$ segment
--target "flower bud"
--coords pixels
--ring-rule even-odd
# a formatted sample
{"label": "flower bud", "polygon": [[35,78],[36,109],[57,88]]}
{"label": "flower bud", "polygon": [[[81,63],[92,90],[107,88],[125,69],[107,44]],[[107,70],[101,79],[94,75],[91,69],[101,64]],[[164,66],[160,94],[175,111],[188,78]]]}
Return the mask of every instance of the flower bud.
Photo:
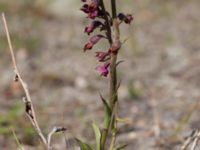
{"label": "flower bud", "polygon": [[118,19],[121,21],[123,21],[127,24],[130,24],[132,22],[133,18],[134,17],[130,14],[124,15],[123,13],[119,13],[118,15]]}

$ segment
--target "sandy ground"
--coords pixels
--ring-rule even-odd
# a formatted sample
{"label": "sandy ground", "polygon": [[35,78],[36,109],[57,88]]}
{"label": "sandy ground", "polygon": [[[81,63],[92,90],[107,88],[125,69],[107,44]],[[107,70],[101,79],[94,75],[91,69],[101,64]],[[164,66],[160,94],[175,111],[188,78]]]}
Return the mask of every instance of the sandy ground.
{"label": "sandy ground", "polygon": [[[131,12],[135,18],[133,24],[130,26],[121,25],[122,34],[121,39],[124,40],[128,38],[120,53],[119,60],[125,60],[119,67],[118,73],[119,77],[122,81],[119,91],[120,104],[119,115],[129,119],[128,123],[119,123],[118,144],[128,143],[127,150],[175,150],[179,148],[183,140],[191,133],[193,129],[199,128],[199,115],[200,81],[199,77],[200,73],[200,41],[198,36],[200,35],[200,23],[199,19],[200,13],[200,1],[196,0],[178,0],[174,1],[170,0],[156,0],[153,2],[149,0],[127,0],[127,2],[119,2],[121,11]],[[91,125],[93,121],[100,123],[103,116],[103,110],[99,96],[99,90],[106,98],[108,89],[108,78],[100,78],[94,69],[97,64],[93,52],[83,53],[82,48],[88,37],[83,32],[84,27],[88,22],[78,10],[82,3],[69,1],[67,4],[57,3],[44,4],[40,3],[20,3],[16,5],[9,1],[4,1],[0,2],[0,10],[5,11],[7,16],[10,30],[14,45],[19,68],[28,84],[40,124],[45,133],[48,133],[52,127],[60,125],[67,127],[68,131],[65,134],[68,149],[73,150],[78,149],[74,141],[74,137],[79,137],[92,143],[94,142],[94,136]],[[20,101],[23,94],[19,85],[12,80],[14,76],[12,71],[10,57],[7,45],[5,41],[5,34],[2,27],[0,27],[0,54],[1,60],[0,70],[1,74],[0,83],[0,147],[4,150],[16,149],[17,146],[10,128],[14,129],[20,141],[28,150],[42,149],[37,137],[24,113],[23,103]],[[55,149],[66,149],[64,135],[60,134],[53,137],[53,145]],[[96,48],[105,47],[105,43],[102,43]],[[69,6],[71,9],[63,9],[64,6]]]}

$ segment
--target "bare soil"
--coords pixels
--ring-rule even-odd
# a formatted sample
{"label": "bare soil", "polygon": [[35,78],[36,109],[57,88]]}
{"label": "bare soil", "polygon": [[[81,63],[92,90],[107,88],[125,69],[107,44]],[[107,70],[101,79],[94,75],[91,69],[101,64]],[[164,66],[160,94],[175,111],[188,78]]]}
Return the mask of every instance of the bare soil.
{"label": "bare soil", "polygon": [[[200,41],[199,37],[200,33],[200,0],[157,0],[153,1],[147,0],[127,0],[127,2],[123,1],[119,1],[121,11],[130,12],[134,15],[134,22],[131,26],[121,25],[121,40],[129,39],[125,42],[120,53],[119,60],[125,60],[118,68],[119,79],[122,79],[121,86],[119,90],[119,116],[128,120],[124,123],[119,123],[118,144],[128,144],[126,150],[178,150],[185,137],[189,136],[193,129],[198,129],[200,124],[199,115],[200,104],[199,102],[200,94],[199,90],[200,86]],[[0,10],[6,13],[19,67],[24,79],[28,84],[41,128],[47,133],[55,126],[64,126],[68,129],[65,135],[61,134],[55,135],[53,139],[53,145],[54,149],[70,149],[74,150],[78,149],[73,137],[78,137],[89,142],[94,143],[94,136],[91,125],[93,121],[101,124],[103,114],[103,110],[99,94],[100,91],[106,98],[108,90],[108,79],[99,77],[95,70],[97,64],[93,52],[83,53],[82,48],[88,37],[83,33],[84,27],[88,22],[79,11],[80,3],[68,4],[73,11],[65,12],[65,9],[60,9],[60,13],[52,10],[58,10],[63,5],[56,5],[57,9],[49,9],[48,5],[19,2],[5,1],[0,2]],[[11,61],[1,21],[0,30],[0,71],[1,75],[0,82],[0,149],[6,150],[17,149],[16,142],[10,128],[14,129],[18,138],[27,150],[43,149],[36,135],[24,113],[24,107],[21,99],[24,94],[19,85],[12,80],[14,76],[11,65]],[[102,42],[97,48],[106,47],[106,44]]]}

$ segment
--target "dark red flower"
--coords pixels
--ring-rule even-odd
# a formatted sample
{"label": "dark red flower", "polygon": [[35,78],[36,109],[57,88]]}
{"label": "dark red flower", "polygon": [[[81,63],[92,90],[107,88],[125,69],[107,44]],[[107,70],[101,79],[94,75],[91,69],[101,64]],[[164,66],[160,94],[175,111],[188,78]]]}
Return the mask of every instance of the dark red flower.
{"label": "dark red flower", "polygon": [[125,17],[126,16],[122,13],[119,13],[117,17],[118,17],[119,20],[123,21]]}
{"label": "dark red flower", "polygon": [[84,4],[81,8],[82,11],[87,14],[88,12],[89,14],[89,5],[88,4]]}
{"label": "dark red flower", "polygon": [[92,49],[93,45],[90,41],[86,43],[84,47],[84,53],[87,49],[88,50]]}
{"label": "dark red flower", "polygon": [[121,21],[123,21],[127,24],[130,24],[132,22],[133,18],[134,17],[130,14],[124,15],[123,13],[119,13],[118,15],[118,19]]}
{"label": "dark red flower", "polygon": [[97,35],[95,35],[90,38],[89,41],[93,43],[94,44],[95,44],[101,39],[106,37],[100,34]]}
{"label": "dark red flower", "polygon": [[109,72],[108,68],[110,65],[110,63],[105,63],[105,64],[97,66],[96,69],[100,74],[102,76],[107,77],[107,76]]}
{"label": "dark red flower", "polygon": [[92,48],[100,39],[105,38],[103,35],[97,34],[99,35],[95,35],[91,37],[87,43],[86,43],[84,47],[84,51],[92,49]]}
{"label": "dark red flower", "polygon": [[133,18],[134,17],[130,14],[127,14],[124,21],[126,24],[130,24],[132,22]]}
{"label": "dark red flower", "polygon": [[85,31],[88,35],[91,33],[97,28],[102,25],[104,25],[99,21],[95,21],[97,20],[93,21],[92,22],[90,25],[86,26]]}
{"label": "dark red flower", "polygon": [[89,12],[87,17],[91,19],[95,19],[98,15],[98,11],[97,10],[93,10],[95,11]]}
{"label": "dark red flower", "polygon": [[96,52],[96,58],[97,58],[99,62],[103,62],[109,59],[110,59],[110,52],[109,51],[107,52]]}
{"label": "dark red flower", "polygon": [[[98,2],[99,4],[98,0],[93,0],[87,3],[82,6],[81,10],[89,16],[86,17],[93,19],[95,19],[98,15],[99,8],[98,7]],[[87,1],[82,1],[85,2]]]}

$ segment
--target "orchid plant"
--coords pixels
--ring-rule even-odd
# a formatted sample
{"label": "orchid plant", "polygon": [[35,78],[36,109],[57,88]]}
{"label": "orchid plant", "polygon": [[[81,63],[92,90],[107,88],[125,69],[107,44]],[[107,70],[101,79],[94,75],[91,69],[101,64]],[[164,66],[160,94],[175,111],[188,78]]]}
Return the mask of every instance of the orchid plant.
{"label": "orchid plant", "polygon": [[[130,24],[133,19],[131,14],[118,13],[116,7],[116,0],[110,0],[111,4],[111,13],[106,9],[105,5],[104,0],[81,0],[83,4],[81,9],[87,16],[87,18],[92,21],[87,27],[86,25],[84,32],[88,34],[88,35],[92,34],[95,29],[100,29],[99,34],[91,36],[83,48],[84,52],[91,50],[100,40],[104,39],[108,41],[109,47],[105,50],[97,51],[95,56],[100,63],[100,65],[96,67],[96,71],[103,77],[109,77],[109,96],[106,100],[100,93],[100,95],[105,111],[103,127],[101,130],[95,123],[92,124],[95,133],[96,141],[96,150],[118,150],[123,149],[126,145],[116,147],[117,123],[120,119],[117,117],[118,99],[118,90],[120,83],[117,79],[117,67],[120,62],[117,61],[117,57],[122,44],[120,40],[120,32],[119,27],[121,23]],[[33,127],[37,133],[43,143],[44,149],[51,150],[51,138],[54,133],[67,131],[65,127],[55,127],[49,132],[47,136],[42,131],[37,120],[35,112],[27,85],[22,78],[20,73],[18,69],[14,53],[6,20],[4,13],[3,12],[2,18],[4,25],[7,39],[12,60],[15,77],[15,81],[20,83],[26,96],[22,99],[25,105],[25,111]],[[82,150],[94,150],[90,145],[78,139],[76,139],[81,149]]]}
{"label": "orchid plant", "polygon": [[[134,17],[130,14],[118,13],[116,6],[116,0],[110,0],[111,4],[111,13],[106,9],[104,0],[81,0],[83,4],[81,9],[87,16],[87,18],[92,21],[87,27],[86,25],[84,32],[89,35],[93,33],[93,31],[99,29],[99,34],[91,36],[83,48],[84,52],[88,51],[93,49],[94,45],[98,43],[100,40],[105,39],[109,42],[109,46],[107,50],[96,51],[96,55],[95,56],[100,63],[96,68],[96,70],[101,76],[105,77],[109,77],[109,97],[107,101],[101,94],[100,96],[103,103],[105,109],[104,122],[103,129],[100,130],[96,124],[93,124],[93,128],[95,133],[96,139],[96,150],[117,150],[122,149],[126,146],[123,145],[118,147],[115,146],[116,141],[117,127],[118,118],[117,117],[118,92],[119,84],[117,78],[117,65],[120,63],[117,61],[117,57],[122,44],[120,40],[120,31],[119,27],[121,23],[130,24]],[[88,144],[78,139],[77,140],[81,149],[82,150],[92,150],[93,148]],[[111,139],[107,138],[111,136]]]}

